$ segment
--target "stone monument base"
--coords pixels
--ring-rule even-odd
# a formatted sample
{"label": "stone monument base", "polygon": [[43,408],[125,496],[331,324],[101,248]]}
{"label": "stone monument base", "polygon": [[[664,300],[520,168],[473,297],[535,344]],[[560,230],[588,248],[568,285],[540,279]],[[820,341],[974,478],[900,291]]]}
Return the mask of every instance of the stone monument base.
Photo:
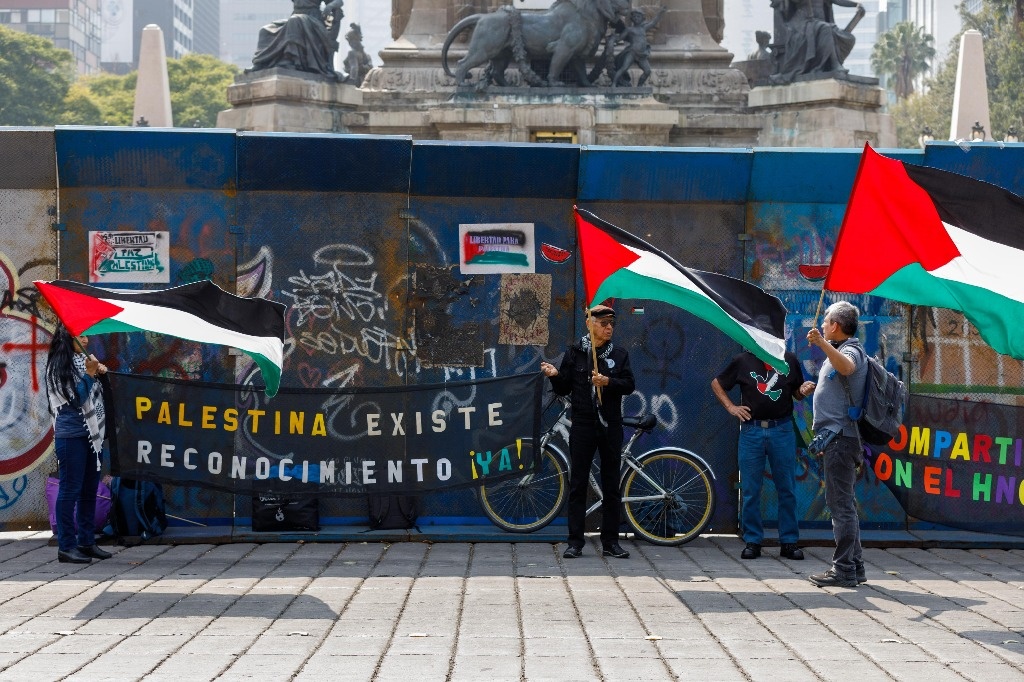
{"label": "stone monument base", "polygon": [[755,87],[750,91],[748,105],[750,112],[761,117],[763,125],[758,141],[759,146],[780,147],[838,147],[859,148],[869,141],[873,147],[896,147],[895,121],[887,114],[881,113],[885,98],[885,90],[878,86],[876,79],[845,75],[837,78],[802,79],[788,85]]}
{"label": "stone monument base", "polygon": [[274,68],[241,74],[228,89],[227,98],[233,108],[218,113],[217,126],[250,131],[308,132],[350,132],[350,124],[360,124],[362,119],[353,116],[353,112],[362,105],[362,93],[356,86],[325,80],[321,76],[280,68]]}

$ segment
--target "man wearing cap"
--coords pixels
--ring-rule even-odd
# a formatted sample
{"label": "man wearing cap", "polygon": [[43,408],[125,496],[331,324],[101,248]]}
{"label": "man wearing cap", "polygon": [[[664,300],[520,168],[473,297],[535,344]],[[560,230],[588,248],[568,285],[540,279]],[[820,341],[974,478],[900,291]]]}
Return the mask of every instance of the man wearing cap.
{"label": "man wearing cap", "polygon": [[[711,383],[713,392],[728,413],[739,420],[738,458],[741,493],[741,528],[745,546],[741,554],[741,559],[757,559],[761,554],[763,527],[760,506],[766,459],[770,467],[778,498],[778,531],[782,557],[794,560],[804,560],[804,554],[798,546],[799,532],[796,510],[795,482],[796,442],[792,421],[793,399],[799,400],[814,392],[815,382],[805,382],[796,355],[787,351],[784,356],[790,370],[785,376],[747,350],[734,357]],[[734,404],[727,393],[738,384],[740,388],[740,405]]]}
{"label": "man wearing cap", "polygon": [[[620,455],[623,439],[621,405],[622,397],[633,393],[635,386],[627,351],[611,343],[615,322],[615,311],[608,306],[598,305],[590,309],[586,322],[589,333],[567,349],[558,368],[547,362],[541,362],[540,369],[550,379],[554,393],[561,395],[571,395],[572,423],[569,446],[571,459],[568,510],[568,546],[562,557],[577,558],[583,554],[588,479],[595,450],[600,454],[602,501],[601,541],[604,556],[627,559],[630,554],[619,545],[618,539],[621,496],[619,491]],[[596,348],[597,369],[593,366]]]}

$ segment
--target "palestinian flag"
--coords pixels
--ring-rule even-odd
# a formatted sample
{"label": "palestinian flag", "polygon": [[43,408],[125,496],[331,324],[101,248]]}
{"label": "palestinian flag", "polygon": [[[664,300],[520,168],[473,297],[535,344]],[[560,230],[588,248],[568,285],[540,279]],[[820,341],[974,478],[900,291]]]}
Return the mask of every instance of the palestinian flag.
{"label": "palestinian flag", "polygon": [[908,164],[882,156],[865,147],[824,287],[831,291],[872,294],[915,305],[940,307],[961,311],[996,352],[1024,359],[1024,199],[999,187],[950,172]]}
{"label": "palestinian flag", "polygon": [[754,285],[735,278],[685,267],[644,241],[582,209],[576,208],[576,225],[586,296],[591,306],[608,298],[627,298],[657,300],[680,307],[713,325],[781,373],[788,373],[789,368],[784,358],[785,348],[784,331],[786,309],[780,300]]}
{"label": "palestinian flag", "polygon": [[197,282],[165,290],[151,291],[117,291],[102,289],[75,282],[58,280],[50,282],[36,281],[36,286],[71,333],[91,335],[118,332],[149,331],[198,342],[226,345],[242,350],[255,360],[263,375],[268,396],[276,395],[279,386],[283,363],[284,304],[260,298],[242,298],[226,292],[211,281]]}

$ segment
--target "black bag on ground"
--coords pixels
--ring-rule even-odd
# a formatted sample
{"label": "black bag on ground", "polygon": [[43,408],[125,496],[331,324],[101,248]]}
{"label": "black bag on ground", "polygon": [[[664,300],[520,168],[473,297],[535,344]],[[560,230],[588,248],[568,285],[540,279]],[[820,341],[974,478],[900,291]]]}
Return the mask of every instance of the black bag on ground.
{"label": "black bag on ground", "polygon": [[123,543],[126,538],[137,539],[141,542],[162,534],[168,525],[162,488],[159,483],[141,480],[124,479],[119,477],[113,477],[109,485],[113,503],[108,525],[103,529],[105,534],[112,535]]}
{"label": "black bag on ground", "polygon": [[314,497],[291,497],[269,493],[265,493],[252,497],[252,530],[256,532],[319,531],[319,499]]}
{"label": "black bag on ground", "polygon": [[409,529],[415,527],[419,512],[419,501],[417,496],[397,495],[368,494],[369,526],[371,530],[388,530]]}

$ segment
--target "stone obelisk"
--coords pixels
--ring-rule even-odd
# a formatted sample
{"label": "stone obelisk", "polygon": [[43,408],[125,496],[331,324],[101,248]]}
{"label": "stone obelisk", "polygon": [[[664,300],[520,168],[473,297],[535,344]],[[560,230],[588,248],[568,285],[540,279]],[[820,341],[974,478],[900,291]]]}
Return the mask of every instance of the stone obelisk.
{"label": "stone obelisk", "polygon": [[956,78],[949,140],[971,139],[973,125],[980,122],[987,134],[991,135],[991,129],[984,54],[983,37],[979,31],[972,29],[964,32],[961,37],[960,48]]}
{"label": "stone obelisk", "polygon": [[173,122],[164,41],[161,28],[153,23],[143,29],[140,45],[139,64],[132,125],[156,127],[173,127]]}

